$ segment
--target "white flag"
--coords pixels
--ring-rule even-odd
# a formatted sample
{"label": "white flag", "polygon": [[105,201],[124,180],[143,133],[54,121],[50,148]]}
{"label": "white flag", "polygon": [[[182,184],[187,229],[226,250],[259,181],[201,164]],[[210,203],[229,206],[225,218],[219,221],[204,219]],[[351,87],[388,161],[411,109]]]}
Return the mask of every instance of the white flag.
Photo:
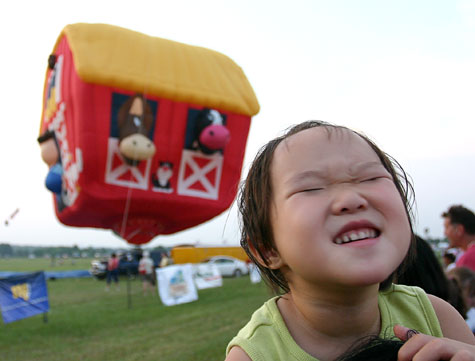
{"label": "white flag", "polygon": [[181,264],[179,265],[173,265],[162,268],[158,268],[156,272],[158,284],[158,292],[163,304],[168,306],[195,301],[198,299],[197,290],[193,281],[193,270],[191,264]]}
{"label": "white flag", "polygon": [[253,264],[249,264],[249,267],[250,279],[252,283],[257,283],[261,281],[261,275],[257,266]]}
{"label": "white flag", "polygon": [[216,265],[214,264],[202,263],[204,264],[196,264],[193,266],[194,270],[194,280],[196,285],[198,289],[204,289],[209,288],[218,287],[222,286],[222,277]]}

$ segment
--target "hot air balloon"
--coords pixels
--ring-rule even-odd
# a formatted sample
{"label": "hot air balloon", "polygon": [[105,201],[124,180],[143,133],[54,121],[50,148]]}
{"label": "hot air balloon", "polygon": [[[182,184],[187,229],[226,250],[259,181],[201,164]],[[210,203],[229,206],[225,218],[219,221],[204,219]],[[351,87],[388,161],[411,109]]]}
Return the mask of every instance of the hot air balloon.
{"label": "hot air balloon", "polygon": [[228,57],[216,51],[147,35],[111,25],[78,23],[66,26],[59,36],[49,58],[45,79],[43,109],[39,136],[42,158],[48,165],[47,186],[52,192],[56,216],[63,224],[76,227],[93,227],[110,229],[130,243],[143,244],[160,234],[169,234],[198,225],[220,214],[230,206],[236,195],[251,119],[259,110],[257,99],[242,69]]}

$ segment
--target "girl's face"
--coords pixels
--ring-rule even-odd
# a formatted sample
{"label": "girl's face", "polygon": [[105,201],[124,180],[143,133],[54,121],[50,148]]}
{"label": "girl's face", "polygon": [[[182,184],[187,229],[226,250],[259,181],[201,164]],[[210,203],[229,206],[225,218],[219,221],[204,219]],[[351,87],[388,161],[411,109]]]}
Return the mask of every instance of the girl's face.
{"label": "girl's face", "polygon": [[346,286],[362,286],[378,284],[386,279],[404,259],[410,244],[410,227],[403,202],[390,175],[381,163],[377,155],[363,139],[349,131],[332,130],[331,135],[322,127],[305,130],[293,135],[279,145],[275,151],[270,170],[273,190],[271,206],[271,223],[278,255],[272,259],[271,268],[281,268],[291,288],[299,284],[325,287]]}

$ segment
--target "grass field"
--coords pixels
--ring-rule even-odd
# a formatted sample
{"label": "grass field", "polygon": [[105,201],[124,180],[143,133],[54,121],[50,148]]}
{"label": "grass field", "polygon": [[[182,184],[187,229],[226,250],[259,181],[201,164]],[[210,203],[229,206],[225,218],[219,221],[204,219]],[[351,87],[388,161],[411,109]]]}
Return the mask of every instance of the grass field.
{"label": "grass field", "polygon": [[0,271],[6,271],[25,272],[42,270],[47,271],[55,271],[78,270],[86,270],[90,268],[92,258],[64,259],[55,259],[53,267],[51,259],[41,258],[30,259],[24,258],[0,258]]}
{"label": "grass field", "polygon": [[[223,287],[199,291],[199,300],[191,303],[168,307],[162,305],[157,292],[146,296],[142,295],[141,282],[137,279],[130,282],[132,308],[128,308],[126,278],[121,279],[119,292],[113,288],[108,292],[105,291],[105,283],[91,278],[81,279],[61,279],[48,282],[50,309],[47,323],[43,323],[43,316],[39,315],[9,324],[0,323],[0,360],[123,360],[127,361],[136,360],[223,360],[226,344],[248,320],[253,311],[271,296],[263,284],[251,284],[248,276],[234,279],[224,279]],[[5,270],[3,263],[0,259],[0,270]],[[33,262],[38,260],[29,260],[29,267]]]}

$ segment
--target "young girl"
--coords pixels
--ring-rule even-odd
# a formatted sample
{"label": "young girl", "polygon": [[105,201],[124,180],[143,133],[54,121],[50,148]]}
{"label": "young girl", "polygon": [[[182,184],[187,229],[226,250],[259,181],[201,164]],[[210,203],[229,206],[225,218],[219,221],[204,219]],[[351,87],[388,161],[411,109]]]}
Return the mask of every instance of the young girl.
{"label": "young girl", "polygon": [[249,322],[228,345],[226,360],[285,360],[334,360],[356,343],[366,337],[398,338],[405,342],[398,354],[399,360],[475,360],[475,339],[462,317],[445,301],[426,294],[419,288],[391,284],[393,276],[410,258],[414,238],[410,212],[412,187],[401,167],[365,136],[344,127],[311,120],[293,127],[283,136],[273,140],[263,147],[254,161],[240,195],[240,211],[242,215],[242,235],[241,244],[273,289],[283,294],[271,299],[255,312]]}

